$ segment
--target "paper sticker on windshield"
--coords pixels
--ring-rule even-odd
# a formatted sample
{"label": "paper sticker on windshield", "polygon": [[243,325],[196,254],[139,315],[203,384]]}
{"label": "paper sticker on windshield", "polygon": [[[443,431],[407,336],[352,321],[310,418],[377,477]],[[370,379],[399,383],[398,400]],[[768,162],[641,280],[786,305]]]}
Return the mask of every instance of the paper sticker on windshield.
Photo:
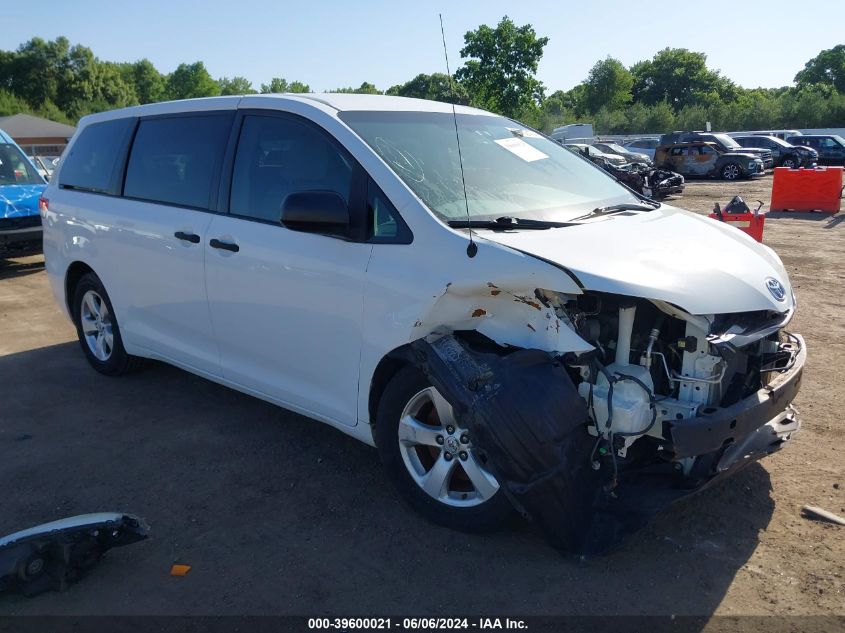
{"label": "paper sticker on windshield", "polygon": [[499,145],[525,161],[530,162],[543,159],[548,158],[548,155],[530,145],[520,138],[507,138],[494,141]]}

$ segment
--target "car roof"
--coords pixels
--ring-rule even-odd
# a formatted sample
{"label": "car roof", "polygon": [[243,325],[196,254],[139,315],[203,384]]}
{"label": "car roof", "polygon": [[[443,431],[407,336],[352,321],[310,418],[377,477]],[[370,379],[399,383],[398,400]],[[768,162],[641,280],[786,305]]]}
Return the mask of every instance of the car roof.
{"label": "car roof", "polygon": [[669,148],[673,147],[694,146],[705,145],[715,147],[717,147],[717,144],[711,141],[698,140],[700,141],[690,141],[674,143],[667,144],[663,146]]}
{"label": "car roof", "polygon": [[[285,101],[311,104],[320,109],[329,108],[338,112],[353,111],[386,111],[452,113],[453,109],[452,104],[428,100],[394,96],[338,93],[281,93],[279,94],[258,94],[211,97],[162,102],[136,106],[89,115],[80,120],[80,126],[96,122],[128,117],[235,109],[240,106],[247,107],[251,105],[272,106],[274,101],[278,101],[280,105]],[[499,116],[490,112],[466,106],[456,105],[453,110],[459,114],[470,114],[492,116]]]}

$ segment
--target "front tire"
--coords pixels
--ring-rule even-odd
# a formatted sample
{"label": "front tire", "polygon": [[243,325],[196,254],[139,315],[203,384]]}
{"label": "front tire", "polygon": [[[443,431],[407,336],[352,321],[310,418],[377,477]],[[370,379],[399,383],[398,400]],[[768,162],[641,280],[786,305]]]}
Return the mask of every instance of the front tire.
{"label": "front tire", "polygon": [[781,166],[788,168],[794,168],[798,167],[798,163],[794,157],[788,156],[782,161]]}
{"label": "front tire", "polygon": [[740,177],[741,173],[740,167],[735,163],[729,163],[722,168],[721,174],[723,179],[732,181],[736,180]]}
{"label": "front tire", "polygon": [[105,375],[116,376],[132,371],[141,365],[143,359],[127,354],[123,345],[120,331],[110,299],[100,279],[93,273],[87,273],[79,281],[74,290],[72,305],[72,312],[80,345],[88,361],[94,369]]}
{"label": "front tire", "polygon": [[383,465],[400,494],[412,507],[433,522],[453,529],[470,532],[488,531],[500,527],[514,510],[493,475],[487,470],[483,454],[473,445],[470,433],[455,420],[451,407],[416,367],[407,366],[398,372],[387,386],[379,404],[375,428],[375,438]]}

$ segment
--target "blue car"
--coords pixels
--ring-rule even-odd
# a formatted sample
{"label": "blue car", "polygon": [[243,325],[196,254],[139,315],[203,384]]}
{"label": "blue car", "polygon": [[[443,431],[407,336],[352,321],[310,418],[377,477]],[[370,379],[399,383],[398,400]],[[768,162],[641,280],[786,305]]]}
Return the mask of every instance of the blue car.
{"label": "blue car", "polygon": [[0,130],[0,257],[13,257],[38,253],[42,251],[42,229],[39,208],[39,200],[46,186],[46,182],[20,148],[6,133]]}

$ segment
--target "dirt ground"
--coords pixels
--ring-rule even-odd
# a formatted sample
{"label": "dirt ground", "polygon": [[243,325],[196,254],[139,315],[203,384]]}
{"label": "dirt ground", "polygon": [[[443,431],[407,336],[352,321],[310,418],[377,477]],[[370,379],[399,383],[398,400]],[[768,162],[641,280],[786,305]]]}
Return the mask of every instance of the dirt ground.
{"label": "dirt ground", "polygon": [[[31,599],[13,595],[0,596],[0,614],[293,614],[304,615],[611,614],[776,615],[845,614],[845,528],[801,518],[800,507],[807,503],[845,514],[845,448],[842,419],[845,363],[845,224],[839,216],[768,217],[764,240],[782,256],[795,287],[800,307],[791,328],[805,336],[810,354],[798,405],[805,425],[788,448],[715,487],[670,508],[610,556],[580,563],[561,557],[523,524],[484,537],[459,534],[427,523],[401,503],[383,476],[374,450],[322,425],[159,363],[121,380],[102,377],[87,366],[70,327],[52,301],[40,256],[0,264],[0,482],[0,534],[78,513],[119,510],[141,514],[153,528],[147,541],[110,552],[90,576],[64,593],[50,593]],[[748,183],[694,182],[672,203],[701,213],[737,194],[769,202],[771,176]],[[194,566],[182,579],[168,576],[173,561]]]}

